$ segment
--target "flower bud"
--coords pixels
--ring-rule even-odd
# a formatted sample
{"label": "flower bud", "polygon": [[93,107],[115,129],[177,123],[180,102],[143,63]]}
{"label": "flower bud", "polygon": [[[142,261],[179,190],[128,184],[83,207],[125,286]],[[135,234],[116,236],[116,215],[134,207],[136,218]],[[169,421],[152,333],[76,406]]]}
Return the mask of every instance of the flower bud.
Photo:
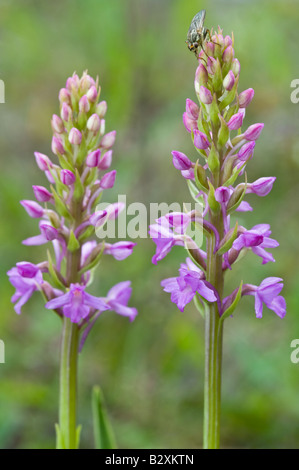
{"label": "flower bud", "polygon": [[105,174],[102,178],[100,182],[100,187],[104,189],[109,189],[113,187],[115,182],[116,174],[116,170],[112,170],[111,172]]}
{"label": "flower bud", "polygon": [[95,82],[93,78],[88,74],[85,71],[80,81],[80,90],[84,93],[85,93],[89,90],[91,86],[95,86]]}
{"label": "flower bud", "polygon": [[96,107],[96,112],[98,116],[102,119],[105,115],[107,111],[107,105],[106,101],[101,101]]}
{"label": "flower bud", "polygon": [[86,95],[89,101],[91,102],[95,102],[97,99],[98,94],[97,90],[95,86],[91,86],[89,90],[87,91]]}
{"label": "flower bud", "polygon": [[199,108],[197,104],[190,99],[187,99],[186,102],[186,112],[189,118],[197,120],[199,116]]}
{"label": "flower bud", "polygon": [[224,47],[226,48],[230,46],[232,46],[232,41],[231,37],[227,35],[226,37],[225,35],[224,42]]}
{"label": "flower bud", "polygon": [[52,152],[57,155],[60,154],[62,154],[61,155],[65,153],[65,150],[61,140],[58,137],[54,136],[53,135],[51,146]]}
{"label": "flower bud", "polygon": [[84,95],[80,98],[79,103],[79,112],[84,113],[88,113],[88,112],[90,109],[90,104],[88,99],[86,95]]}
{"label": "flower bud", "polygon": [[37,203],[35,201],[27,200],[21,200],[20,202],[30,217],[34,218],[38,218],[42,217],[44,213],[44,209]]}
{"label": "flower bud", "polygon": [[263,128],[264,128],[264,124],[262,123],[256,123],[258,124],[254,124],[248,127],[249,128],[245,131],[244,136],[245,139],[250,141],[254,141],[258,139],[261,133]]}
{"label": "flower bud", "polygon": [[89,118],[87,122],[87,129],[95,134],[99,131],[101,122],[100,123],[100,119],[98,115],[94,113]]}
{"label": "flower bud", "polygon": [[195,179],[194,174],[194,170],[195,169],[191,168],[187,170],[182,170],[181,173],[182,176],[186,179],[194,180]]}
{"label": "flower bud", "polygon": [[45,170],[45,174],[48,180],[51,184],[55,184],[55,180],[51,172],[47,170],[46,172]]}
{"label": "flower bud", "polygon": [[244,113],[242,112],[238,112],[230,118],[229,122],[227,124],[229,129],[232,130],[236,130],[240,128],[242,126],[244,117]]}
{"label": "flower bud", "polygon": [[42,171],[46,171],[53,166],[52,162],[51,161],[47,156],[43,154],[38,152],[34,152],[35,159],[38,166]]}
{"label": "flower bud", "polygon": [[57,229],[50,225],[45,223],[46,224],[40,224],[40,230],[42,234],[48,241],[51,241],[56,239],[59,238],[59,233]]}
{"label": "flower bud", "polygon": [[104,223],[106,219],[107,213],[107,211],[105,210],[99,210],[101,211],[97,211],[89,217],[89,220],[90,224],[94,226],[99,225],[99,223]]}
{"label": "flower bud", "polygon": [[68,136],[69,142],[73,145],[79,145],[81,144],[82,136],[81,132],[76,128],[74,127],[70,130],[69,134],[69,138]]}
{"label": "flower bud", "polygon": [[231,70],[236,78],[240,73],[240,64],[239,60],[235,58],[236,59],[233,59],[231,66]]}
{"label": "flower bud", "polygon": [[41,186],[32,186],[34,193],[35,196],[38,202],[48,202],[54,199],[52,195],[45,187]]}
{"label": "flower bud", "polygon": [[213,97],[210,91],[206,87],[202,86],[200,86],[199,93],[199,97],[200,101],[204,104],[211,104],[213,100]]}
{"label": "flower bud", "polygon": [[109,168],[110,168],[112,161],[112,156],[113,152],[112,150],[108,150],[103,156],[100,161],[98,165],[98,168],[101,170],[105,170]]}
{"label": "flower bud", "polygon": [[115,219],[118,217],[119,213],[123,211],[125,207],[125,204],[122,202],[118,202],[116,203],[110,204],[106,209],[108,216],[109,219]]}
{"label": "flower bud", "polygon": [[116,135],[116,131],[112,131],[103,136],[102,141],[101,139],[100,145],[102,148],[106,148],[108,149],[113,146],[115,141]]}
{"label": "flower bud", "polygon": [[184,153],[178,151],[174,151],[172,152],[173,160],[173,164],[175,168],[181,171],[184,170],[188,170],[192,167],[192,163],[189,159]]}
{"label": "flower bud", "polygon": [[196,148],[201,149],[207,149],[210,145],[210,143],[206,135],[200,131],[196,130],[194,130],[194,144]]}
{"label": "flower bud", "polygon": [[197,122],[195,119],[191,119],[188,115],[187,112],[184,112],[183,115],[183,123],[186,129],[190,134],[192,130],[197,129]]}
{"label": "flower bud", "polygon": [[61,170],[60,175],[61,182],[65,185],[69,186],[73,184],[75,182],[76,178],[76,177],[72,171],[66,169],[62,169],[64,170]]}
{"label": "flower bud", "polygon": [[212,57],[208,57],[207,60],[207,69],[208,73],[213,75],[215,73],[217,65],[217,60]]}
{"label": "flower bud", "polygon": [[86,165],[91,168],[96,167],[98,166],[100,159],[101,154],[101,150],[99,149],[96,150],[88,154],[86,158]]}
{"label": "flower bud", "polygon": [[257,180],[253,183],[252,184],[248,184],[247,187],[246,192],[249,193],[254,193],[259,196],[263,197],[269,194],[272,189],[274,183],[276,179],[276,177],[262,177]]}
{"label": "flower bud", "polygon": [[195,76],[195,83],[194,81],[195,89],[196,93],[199,93],[200,86],[204,85],[207,83],[208,79],[208,73],[205,67],[201,62],[200,64],[197,68]]}
{"label": "flower bud", "polygon": [[230,70],[226,76],[223,81],[223,87],[228,91],[229,91],[233,88],[235,81],[235,77],[234,73]]}
{"label": "flower bud", "polygon": [[64,132],[64,124],[61,118],[58,116],[54,114],[52,117],[51,124],[53,131],[59,134]]}
{"label": "flower bud", "polygon": [[227,203],[232,193],[232,191],[230,188],[223,186],[219,187],[215,190],[215,198],[218,203],[223,204]]}
{"label": "flower bud", "polygon": [[104,135],[105,133],[105,119],[101,119],[100,123],[100,127],[99,131],[100,135]]}
{"label": "flower bud", "polygon": [[238,97],[239,105],[240,108],[245,108],[249,105],[252,100],[254,96],[254,90],[251,88],[249,88],[240,93]]}
{"label": "flower bud", "polygon": [[238,153],[238,159],[242,161],[243,162],[249,160],[252,156],[254,150],[255,144],[255,142],[248,142],[242,146]]}
{"label": "flower bud", "polygon": [[59,100],[61,104],[65,102],[65,103],[70,104],[71,102],[71,97],[70,93],[66,88],[62,88],[59,93]]}
{"label": "flower bud", "polygon": [[34,278],[39,270],[37,266],[29,262],[18,262],[16,264],[18,272],[21,277],[30,278]]}
{"label": "flower bud", "polygon": [[230,64],[234,58],[234,48],[233,50],[232,46],[228,46],[224,51],[222,56],[223,62]]}
{"label": "flower bud", "polygon": [[68,121],[72,119],[72,110],[70,106],[66,103],[64,103],[62,104],[61,113],[61,117],[64,121]]}

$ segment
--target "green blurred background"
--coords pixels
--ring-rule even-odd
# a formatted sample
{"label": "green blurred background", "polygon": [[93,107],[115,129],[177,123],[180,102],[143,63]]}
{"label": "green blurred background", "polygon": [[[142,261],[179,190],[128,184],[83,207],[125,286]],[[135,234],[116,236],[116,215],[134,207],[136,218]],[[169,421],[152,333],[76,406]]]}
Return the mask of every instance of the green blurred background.
{"label": "green blurred background", "polygon": [[[22,246],[20,240],[37,233],[37,222],[27,216],[18,200],[33,198],[31,184],[45,184],[44,176],[36,166],[33,154],[35,150],[51,155],[51,115],[58,112],[58,91],[75,69],[80,75],[86,68],[92,76],[99,75],[103,97],[108,103],[106,130],[118,130],[113,163],[118,172],[117,184],[108,196],[113,202],[119,194],[127,194],[127,202],[190,202],[186,185],[172,165],[171,152],[174,148],[194,157],[194,148],[181,120],[187,96],[195,100],[193,85],[196,62],[184,43],[191,18],[202,8],[207,8],[206,27],[223,26],[225,35],[234,31],[236,56],[241,62],[240,90],[253,86],[256,95],[248,110],[245,125],[264,121],[265,127],[248,168],[249,182],[263,176],[278,176],[271,195],[262,200],[253,195],[247,198],[254,208],[254,213],[242,214],[239,220],[249,228],[257,223],[270,222],[273,236],[282,244],[275,252],[276,262],[262,267],[260,258],[250,254],[227,276],[227,293],[241,281],[258,284],[266,276],[284,277],[288,312],[284,321],[265,308],[262,321],[255,318],[253,297],[244,298],[234,318],[226,321],[224,343],[222,433],[222,447],[269,448],[299,447],[299,366],[290,362],[290,341],[299,336],[299,246],[298,242],[299,224],[299,106],[290,102],[290,82],[299,76],[298,41],[299,1],[289,1],[109,0],[2,1],[0,5],[0,77],[5,83],[5,104],[0,105],[1,124],[0,153],[1,222],[0,227],[1,273],[0,296],[0,337],[6,344],[6,364],[0,364],[0,448],[50,448],[55,445],[54,424],[57,420],[59,350],[61,326],[58,318],[44,309],[42,299],[36,294],[26,305],[20,318],[14,313],[10,298],[14,291],[7,280],[6,271],[21,260],[42,261],[44,249]],[[139,241],[133,255],[122,263],[106,257],[94,283],[92,293],[103,296],[114,283],[131,278],[134,290],[131,305],[138,307],[139,315],[133,324],[113,313],[103,314],[93,329],[80,358],[79,385],[79,422],[83,425],[82,448],[93,447],[90,400],[91,387],[96,383],[102,386],[120,448],[199,448],[202,442],[203,376],[204,352],[203,322],[191,304],[181,314],[160,286],[162,278],[174,276],[186,253],[178,247],[156,267],[150,264],[155,245],[148,239]]]}

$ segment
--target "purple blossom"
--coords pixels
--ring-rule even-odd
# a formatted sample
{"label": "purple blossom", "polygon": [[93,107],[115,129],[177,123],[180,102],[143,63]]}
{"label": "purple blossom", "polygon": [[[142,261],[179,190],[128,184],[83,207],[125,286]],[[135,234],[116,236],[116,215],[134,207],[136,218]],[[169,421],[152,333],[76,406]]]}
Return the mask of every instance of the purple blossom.
{"label": "purple blossom", "polygon": [[132,290],[130,281],[123,281],[112,287],[109,291],[105,300],[108,307],[109,308],[114,311],[120,315],[127,317],[132,321],[134,320],[138,312],[136,308],[128,307],[128,303],[131,296]]}
{"label": "purple blossom", "polygon": [[17,265],[7,272],[7,274],[12,285],[15,287],[16,291],[10,300],[14,303],[17,302],[14,307],[15,313],[20,314],[21,312],[21,307],[27,302],[34,292],[39,288],[43,281],[42,274],[39,268],[35,265],[31,263],[27,262],[18,262]]}
{"label": "purple blossom", "polygon": [[270,309],[274,311],[280,318],[284,318],[286,311],[286,303],[284,297],[279,295],[283,287],[282,279],[277,277],[270,277],[263,280],[260,286],[256,286],[248,285],[243,287],[245,291],[244,295],[255,295],[255,310],[257,318],[262,318],[263,304],[264,304]]}
{"label": "purple blossom", "polygon": [[171,250],[173,246],[177,245],[184,246],[184,238],[179,235],[175,235],[167,226],[163,220],[162,223],[150,225],[150,229],[149,232],[150,236],[153,240],[156,245],[156,252],[152,259],[153,264],[157,264],[157,262],[164,258]]}
{"label": "purple blossom", "polygon": [[250,230],[244,232],[240,234],[233,244],[233,249],[240,251],[244,248],[251,248],[254,253],[262,258],[262,264],[266,264],[270,261],[275,262],[273,255],[265,251],[265,248],[274,248],[280,245],[276,240],[268,237],[271,233],[269,224],[260,224],[255,226]]}
{"label": "purple blossom", "polygon": [[165,292],[171,293],[171,301],[176,304],[180,311],[183,312],[186,305],[191,302],[197,291],[203,298],[204,298],[210,302],[216,302],[217,298],[212,287],[208,282],[204,280],[204,275],[194,264],[190,259],[186,259],[186,264],[181,264],[180,273],[179,277],[164,279],[161,283],[162,288],[163,286]]}
{"label": "purple blossom", "polygon": [[40,231],[41,232],[39,235],[28,238],[24,240],[23,240],[22,244],[29,246],[36,246],[45,244],[49,241],[52,241],[58,239],[62,240],[62,238],[58,230],[49,224],[41,222],[39,225]]}
{"label": "purple blossom", "polygon": [[78,284],[70,284],[70,290],[66,293],[53,299],[46,303],[45,307],[48,309],[62,309],[64,316],[70,318],[71,322],[75,323],[79,323],[88,316],[91,311],[104,311],[110,309],[106,303],[103,299],[93,296],[85,291],[85,286]]}
{"label": "purple blossom", "polygon": [[132,254],[133,250],[133,249],[136,245],[137,244],[132,242],[126,241],[122,241],[112,244],[105,243],[104,253],[112,255],[116,260],[123,260],[125,259]]}

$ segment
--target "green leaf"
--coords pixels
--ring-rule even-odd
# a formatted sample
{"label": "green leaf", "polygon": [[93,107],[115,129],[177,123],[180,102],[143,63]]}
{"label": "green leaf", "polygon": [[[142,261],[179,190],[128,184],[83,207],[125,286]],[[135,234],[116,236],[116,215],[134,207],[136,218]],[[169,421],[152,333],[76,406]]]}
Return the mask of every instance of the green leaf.
{"label": "green leaf", "polygon": [[[88,262],[88,258],[86,264],[79,272],[79,276],[80,276],[85,272],[92,269],[97,266],[100,260],[104,250],[105,245],[105,241],[102,241],[101,245],[100,250],[94,257],[95,258],[91,258],[90,262]],[[93,255],[94,249],[93,252],[92,251],[91,256]]]}
{"label": "green leaf", "polygon": [[76,448],[79,449],[80,442],[80,438],[82,427],[82,425],[79,425],[76,430]]}
{"label": "green leaf", "polygon": [[220,112],[217,103],[217,99],[216,94],[214,94],[213,101],[209,106],[209,111],[210,119],[212,123],[215,127],[216,129],[219,125],[219,116]]}
{"label": "green leaf", "polygon": [[208,201],[209,206],[211,209],[213,213],[218,214],[221,208],[221,207],[217,200],[216,202],[215,195],[215,190],[211,182],[209,180],[208,182],[209,186]]}
{"label": "green leaf", "polygon": [[53,263],[49,250],[47,250],[48,264],[49,273],[51,277],[53,282],[57,288],[65,290],[65,286],[59,278],[54,268]]}
{"label": "green leaf", "polygon": [[51,184],[51,189],[55,202],[55,207],[58,213],[63,217],[70,218],[70,214],[68,211],[66,206],[64,202],[59,196],[52,185]]}
{"label": "green leaf", "polygon": [[204,306],[199,298],[196,293],[193,299],[194,303],[196,307],[196,308],[203,318],[205,318],[205,310]]}
{"label": "green leaf", "polygon": [[220,165],[219,160],[219,155],[215,147],[214,143],[212,143],[210,151],[207,162],[210,170],[213,174],[216,170],[218,170]]}
{"label": "green leaf", "polygon": [[217,57],[217,60],[215,64],[213,65],[214,71],[214,75],[213,73],[212,77],[213,88],[217,93],[221,91],[222,87],[222,83],[223,83],[221,67],[219,59]]}
{"label": "green leaf", "polygon": [[241,281],[241,283],[235,298],[231,305],[228,308],[221,316],[219,321],[223,321],[231,315],[233,315],[232,314],[236,308],[240,300],[242,292],[243,281]]}
{"label": "green leaf", "polygon": [[66,448],[64,443],[63,438],[59,425],[56,422],[55,426],[56,436],[56,449],[60,449],[58,450],[64,449]]}
{"label": "green leaf", "polygon": [[239,193],[238,189],[231,197],[228,204],[227,209],[227,214],[229,214],[235,211],[239,206],[243,200],[245,196],[247,187],[247,175],[245,172],[245,183],[244,187]]}
{"label": "green leaf", "polygon": [[189,191],[192,198],[198,203],[198,195],[199,191],[198,189],[190,179],[188,179],[187,182]]}
{"label": "green leaf", "polygon": [[236,92],[238,84],[239,77],[236,77],[236,79],[233,88],[227,93],[220,98],[219,99],[220,102],[219,106],[221,112],[222,111],[229,105],[230,105],[235,98],[236,96]]}
{"label": "green leaf", "polygon": [[94,431],[95,449],[117,449],[114,434],[110,423],[108,417],[106,409],[102,392],[99,386],[94,386],[92,392],[92,403],[93,421]]}
{"label": "green leaf", "polygon": [[73,195],[75,200],[77,201],[81,199],[84,193],[84,187],[81,180],[80,175],[77,168],[76,169],[75,173],[76,175],[76,179],[74,185],[74,193]]}
{"label": "green leaf", "polygon": [[227,142],[228,141],[230,132],[226,122],[220,114],[219,117],[221,122],[221,126],[218,135],[218,149],[220,146],[220,148],[224,147]]}
{"label": "green leaf", "polygon": [[229,234],[229,231],[227,235],[229,235],[221,247],[217,250],[217,254],[220,255],[224,254],[225,253],[232,247],[233,243],[237,237],[238,226],[238,222],[237,222],[232,233]]}
{"label": "green leaf", "polygon": [[80,244],[78,240],[74,234],[73,230],[71,230],[67,246],[68,251],[72,252],[76,251],[80,248]]}
{"label": "green leaf", "polygon": [[233,185],[239,175],[241,171],[245,166],[247,162],[243,162],[245,163],[238,169],[235,167],[233,171],[233,173],[230,178],[227,179],[223,184],[223,185],[228,187],[229,186]]}
{"label": "green leaf", "polygon": [[198,188],[206,193],[208,192],[208,185],[207,180],[204,169],[199,163],[197,159],[194,170],[195,181]]}

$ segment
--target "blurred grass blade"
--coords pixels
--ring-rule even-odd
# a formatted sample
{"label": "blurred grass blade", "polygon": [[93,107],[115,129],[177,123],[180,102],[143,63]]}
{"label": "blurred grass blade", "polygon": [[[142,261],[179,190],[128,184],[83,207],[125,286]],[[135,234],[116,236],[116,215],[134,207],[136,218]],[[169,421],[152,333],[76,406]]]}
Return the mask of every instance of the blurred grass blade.
{"label": "blurred grass blade", "polygon": [[92,401],[93,423],[94,431],[95,449],[116,449],[116,443],[113,431],[110,423],[108,417],[106,409],[102,392],[99,386],[94,386],[92,392]]}

